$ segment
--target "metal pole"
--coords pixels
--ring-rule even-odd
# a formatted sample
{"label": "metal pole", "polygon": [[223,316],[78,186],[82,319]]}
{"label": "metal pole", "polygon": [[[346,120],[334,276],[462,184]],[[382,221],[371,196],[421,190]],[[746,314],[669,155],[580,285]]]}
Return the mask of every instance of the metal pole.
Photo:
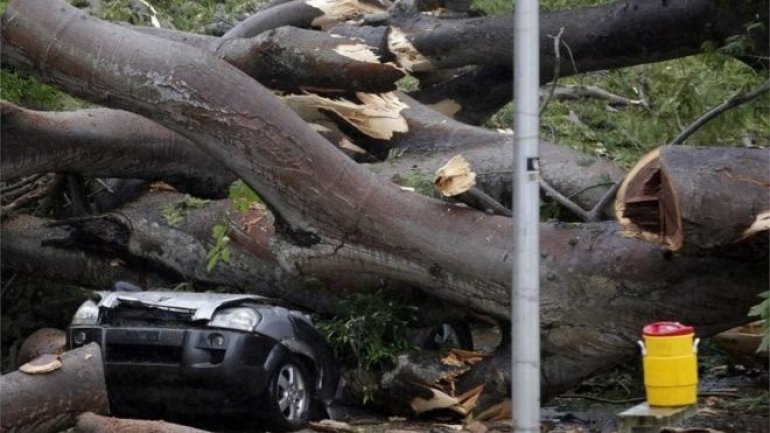
{"label": "metal pole", "polygon": [[539,273],[539,163],[538,157],[539,127],[539,0],[515,0],[514,42],[514,131],[515,135],[513,181],[514,255],[511,314],[512,320],[512,404],[515,433],[540,433],[540,358]]}

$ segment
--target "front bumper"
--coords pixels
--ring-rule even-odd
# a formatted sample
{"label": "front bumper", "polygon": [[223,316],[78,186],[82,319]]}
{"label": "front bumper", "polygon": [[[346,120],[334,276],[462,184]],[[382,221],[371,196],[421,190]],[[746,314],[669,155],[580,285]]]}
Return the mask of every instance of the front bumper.
{"label": "front bumper", "polygon": [[243,407],[249,405],[265,392],[274,369],[289,353],[288,349],[274,340],[264,336],[235,331],[210,329],[143,328],[73,327],[67,332],[70,349],[96,341],[102,349],[106,379],[113,408],[118,413],[131,413],[133,407],[151,405],[163,411],[222,410],[237,412]]}

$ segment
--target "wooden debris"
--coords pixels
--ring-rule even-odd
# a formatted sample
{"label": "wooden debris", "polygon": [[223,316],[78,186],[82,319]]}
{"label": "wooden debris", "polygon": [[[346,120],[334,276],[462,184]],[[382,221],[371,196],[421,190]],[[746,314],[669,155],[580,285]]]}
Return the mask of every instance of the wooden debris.
{"label": "wooden debris", "polygon": [[58,355],[49,354],[45,354],[20,366],[19,371],[30,375],[39,374],[44,374],[52,372],[62,367],[62,363],[60,360]]}
{"label": "wooden debris", "polygon": [[511,399],[504,399],[504,400],[488,408],[474,418],[478,421],[502,421],[511,419],[512,415]]}
{"label": "wooden debris", "polygon": [[[362,93],[356,93],[356,97],[360,100],[361,104],[342,99],[332,99],[309,93],[302,95],[288,95],[283,97],[284,101],[296,111],[307,112],[309,108],[320,110],[328,110],[338,115],[349,124],[370,137],[387,140],[391,138],[395,132],[408,132],[407,122],[399,113],[407,107],[392,92],[378,95]],[[306,114],[301,116],[306,119]]]}
{"label": "wooden debris", "polygon": [[327,433],[362,433],[362,428],[354,427],[344,422],[337,421],[329,419],[325,419],[317,422],[311,422],[308,424],[310,428],[316,431]]}
{"label": "wooden debris", "polygon": [[315,27],[319,27],[323,28],[335,23],[342,22],[361,17],[366,14],[382,12],[386,9],[383,5],[372,2],[367,2],[355,0],[307,0],[306,4],[322,11],[324,14],[316,18],[312,21],[311,25]]}
{"label": "wooden debris", "polygon": [[435,68],[431,62],[417,50],[409,40],[406,33],[394,26],[391,25],[387,40],[389,50],[396,58],[396,62],[407,71],[412,72],[425,72],[434,70]]}
{"label": "wooden debris", "polygon": [[443,196],[448,197],[458,195],[467,191],[475,185],[475,179],[476,175],[471,169],[470,165],[462,155],[455,155],[443,166],[437,170],[434,180],[434,186]]}

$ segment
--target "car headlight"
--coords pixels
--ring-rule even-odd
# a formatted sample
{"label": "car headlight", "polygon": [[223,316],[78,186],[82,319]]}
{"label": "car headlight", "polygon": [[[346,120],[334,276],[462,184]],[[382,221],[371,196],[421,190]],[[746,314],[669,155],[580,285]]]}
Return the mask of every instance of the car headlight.
{"label": "car headlight", "polygon": [[99,310],[97,304],[92,301],[88,300],[81,305],[76,312],[72,320],[71,325],[92,325],[96,324],[98,320]]}
{"label": "car headlight", "polygon": [[247,331],[251,331],[257,324],[260,319],[260,316],[257,312],[250,308],[238,307],[240,308],[228,308],[218,311],[208,323],[209,327],[227,328]]}

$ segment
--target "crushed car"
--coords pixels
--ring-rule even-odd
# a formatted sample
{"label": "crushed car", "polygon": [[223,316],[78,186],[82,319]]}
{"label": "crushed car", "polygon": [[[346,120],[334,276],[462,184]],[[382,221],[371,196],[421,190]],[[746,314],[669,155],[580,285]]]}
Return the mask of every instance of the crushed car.
{"label": "crushed car", "polygon": [[340,376],[332,351],[306,314],[280,305],[277,301],[255,295],[120,290],[98,293],[98,298],[84,303],[77,311],[68,330],[68,345],[71,350],[95,341],[101,347],[112,411],[115,415],[171,419],[205,418],[210,420],[234,417],[259,420],[275,430],[292,431],[304,427],[312,416],[321,416],[333,400]]}

